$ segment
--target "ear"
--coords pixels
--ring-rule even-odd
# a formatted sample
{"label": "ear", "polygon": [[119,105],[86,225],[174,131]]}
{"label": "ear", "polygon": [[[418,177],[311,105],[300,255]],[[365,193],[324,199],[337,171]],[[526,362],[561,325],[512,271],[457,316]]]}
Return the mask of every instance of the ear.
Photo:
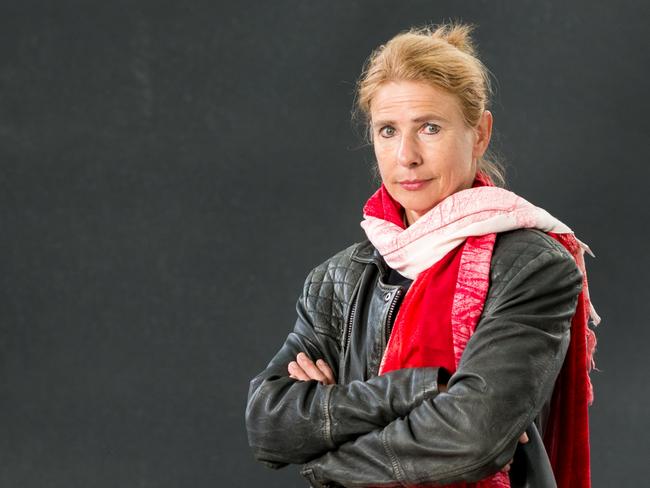
{"label": "ear", "polygon": [[473,158],[479,158],[484,154],[488,147],[492,132],[493,117],[490,111],[486,110],[485,109],[475,129],[476,133],[476,138],[473,149]]}

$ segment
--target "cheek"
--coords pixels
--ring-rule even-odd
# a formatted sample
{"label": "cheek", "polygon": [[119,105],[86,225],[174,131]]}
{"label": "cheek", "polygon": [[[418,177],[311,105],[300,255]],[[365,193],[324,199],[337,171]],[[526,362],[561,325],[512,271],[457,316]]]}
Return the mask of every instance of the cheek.
{"label": "cheek", "polygon": [[466,141],[460,140],[456,140],[455,143],[446,148],[445,152],[440,154],[442,160],[449,171],[455,174],[465,174],[472,166],[473,157],[471,145],[467,144]]}
{"label": "cheek", "polygon": [[390,152],[386,145],[374,145],[374,152],[379,172],[383,179],[389,173],[392,166],[392,159],[390,156]]}
{"label": "cheek", "polygon": [[470,165],[471,165],[474,158],[474,135],[473,131],[467,130],[464,135],[462,139],[458,141],[458,146],[457,151],[462,155],[463,161]]}

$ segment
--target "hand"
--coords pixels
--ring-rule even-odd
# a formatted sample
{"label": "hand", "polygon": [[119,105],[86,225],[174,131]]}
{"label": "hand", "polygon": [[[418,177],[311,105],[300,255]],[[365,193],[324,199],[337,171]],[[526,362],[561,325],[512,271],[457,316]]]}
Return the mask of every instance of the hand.
{"label": "hand", "polygon": [[318,359],[315,364],[305,353],[301,352],[297,354],[296,361],[293,361],[288,364],[288,371],[291,378],[302,381],[316,380],[324,384],[335,384],[334,375],[328,364],[323,359]]}
{"label": "hand", "polygon": [[[529,442],[529,439],[525,431],[520,437],[519,440],[520,443],[524,444]],[[501,470],[502,472],[506,472],[507,473],[510,469],[513,462],[512,458]]]}

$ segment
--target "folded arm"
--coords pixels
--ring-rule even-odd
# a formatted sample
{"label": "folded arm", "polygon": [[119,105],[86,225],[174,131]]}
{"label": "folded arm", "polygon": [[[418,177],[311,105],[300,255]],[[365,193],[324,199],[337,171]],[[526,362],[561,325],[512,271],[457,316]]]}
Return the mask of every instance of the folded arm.
{"label": "folded arm", "polygon": [[389,424],[393,420],[406,414],[425,399],[437,394],[438,368],[413,368],[396,371],[365,381],[354,381],[344,385],[322,383],[318,381],[300,381],[289,376],[288,367],[301,351],[313,360],[322,359],[333,367],[335,376],[339,357],[339,339],[314,329],[313,320],[305,305],[305,292],[297,304],[298,318],[293,331],[264,371],[254,378],[250,384],[246,415],[249,442],[256,458],[271,467],[278,468],[290,463],[304,463],[358,436]]}

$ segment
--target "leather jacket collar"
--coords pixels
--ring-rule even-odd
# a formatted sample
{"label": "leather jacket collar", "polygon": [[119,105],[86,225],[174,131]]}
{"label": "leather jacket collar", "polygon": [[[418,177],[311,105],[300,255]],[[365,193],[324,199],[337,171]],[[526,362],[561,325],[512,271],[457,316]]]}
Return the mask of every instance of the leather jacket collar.
{"label": "leather jacket collar", "polygon": [[350,259],[357,262],[368,264],[372,263],[376,265],[383,274],[387,271],[387,265],[380,253],[372,244],[369,240],[365,240],[356,247],[351,254]]}

